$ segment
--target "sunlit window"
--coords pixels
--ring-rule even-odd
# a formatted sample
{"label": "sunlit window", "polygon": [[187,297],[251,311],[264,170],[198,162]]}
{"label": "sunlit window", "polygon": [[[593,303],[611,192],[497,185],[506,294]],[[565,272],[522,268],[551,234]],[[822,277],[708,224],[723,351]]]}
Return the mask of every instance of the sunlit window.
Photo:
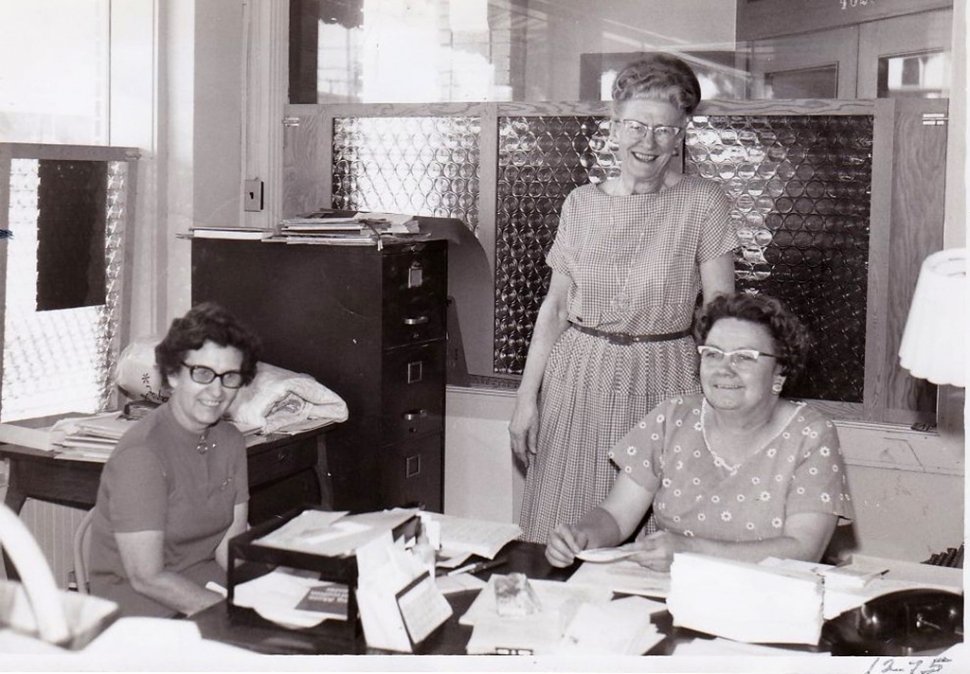
{"label": "sunlit window", "polygon": [[109,21],[108,0],[0,0],[0,140],[15,142],[102,144],[107,143]]}
{"label": "sunlit window", "polygon": [[[306,42],[313,33],[316,51],[307,51],[299,44],[291,54],[291,101],[325,103],[352,102],[429,102],[511,100],[512,22],[509,9],[502,10],[487,0],[436,0],[425,2],[409,0],[326,0],[319,2],[292,0],[291,26]],[[305,74],[312,68],[316,76],[315,92],[307,91]]]}
{"label": "sunlit window", "polygon": [[878,66],[878,83],[877,94],[879,98],[898,97],[912,97],[935,98],[943,97],[945,88],[949,79],[947,56],[943,51],[930,53],[914,54],[880,58]]}

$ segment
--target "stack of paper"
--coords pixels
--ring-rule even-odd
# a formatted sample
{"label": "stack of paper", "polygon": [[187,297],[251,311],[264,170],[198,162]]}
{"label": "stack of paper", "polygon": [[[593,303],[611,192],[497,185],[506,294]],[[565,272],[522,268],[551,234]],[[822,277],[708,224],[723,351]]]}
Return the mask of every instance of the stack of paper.
{"label": "stack of paper", "polygon": [[[123,435],[140,420],[127,418],[122,412],[110,412],[104,414],[66,419],[57,422],[51,430],[53,440],[51,448],[55,453],[54,458],[68,460],[75,460],[99,462],[106,462]],[[256,426],[233,422],[244,435],[250,435],[260,430]]]}
{"label": "stack of paper", "polygon": [[137,422],[124,417],[120,411],[61,422],[60,423],[65,435],[55,441],[55,448],[58,452],[57,458],[96,461],[106,461],[122,436]]}
{"label": "stack of paper", "polygon": [[288,243],[311,243],[331,245],[372,245],[379,242],[383,237],[392,236],[412,237],[421,234],[420,226],[413,215],[375,212],[360,212],[352,216],[336,215],[331,211],[323,210],[282,220],[281,237]]}
{"label": "stack of paper", "polygon": [[433,521],[440,523],[441,531],[440,538],[442,552],[447,554],[470,553],[494,560],[497,553],[508,543],[522,535],[522,530],[515,524],[462,518],[434,513],[428,513]]}
{"label": "stack of paper", "polygon": [[689,553],[677,553],[674,557],[671,569],[671,584],[666,603],[676,625],[742,642],[755,643],[784,643],[817,645],[823,622],[823,585],[820,576],[809,571],[803,572]]}

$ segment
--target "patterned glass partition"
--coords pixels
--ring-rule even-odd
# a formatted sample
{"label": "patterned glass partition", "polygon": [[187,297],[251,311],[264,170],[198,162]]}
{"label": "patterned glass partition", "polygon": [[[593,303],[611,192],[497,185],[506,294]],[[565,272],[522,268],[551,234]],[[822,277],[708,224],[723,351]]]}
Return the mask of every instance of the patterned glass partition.
{"label": "patterned glass partition", "polygon": [[[122,285],[129,187],[129,164],[125,161],[102,161],[14,158],[10,163],[7,258],[2,383],[2,422],[71,411],[89,413],[110,408],[114,398],[114,371],[119,349],[119,333],[122,321]],[[78,272],[88,278],[71,278],[68,267],[88,253],[92,256]],[[76,242],[84,240],[91,250],[77,250]],[[66,277],[73,287],[66,290],[58,287]],[[44,181],[51,181],[59,192],[54,195]],[[64,203],[73,205],[65,212]],[[77,285],[86,288],[78,294]]]}
{"label": "patterned glass partition", "polygon": [[479,165],[481,119],[476,117],[347,117],[334,119],[333,154],[333,207],[354,210],[410,213],[416,215],[458,218],[474,231],[478,225]]}
{"label": "patterned glass partition", "polygon": [[560,211],[566,195],[577,186],[593,181],[599,182],[617,171],[617,161],[609,146],[608,117],[541,116],[537,117],[500,117],[496,227],[496,257],[494,367],[495,373],[520,374],[523,370],[538,308],[547,291],[551,274],[543,259],[555,237]]}

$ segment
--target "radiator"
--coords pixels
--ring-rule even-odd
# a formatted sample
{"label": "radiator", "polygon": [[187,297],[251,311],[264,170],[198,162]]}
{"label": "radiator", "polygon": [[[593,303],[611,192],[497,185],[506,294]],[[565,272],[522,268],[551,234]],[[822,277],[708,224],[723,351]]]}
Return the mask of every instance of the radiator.
{"label": "radiator", "polygon": [[[21,512],[20,516],[37,541],[49,563],[58,587],[66,590],[74,568],[73,555],[73,538],[74,532],[85,514],[84,510],[67,507],[45,502],[28,499]],[[6,496],[5,483],[0,490],[0,500]],[[5,571],[0,563],[0,576],[5,577]]]}

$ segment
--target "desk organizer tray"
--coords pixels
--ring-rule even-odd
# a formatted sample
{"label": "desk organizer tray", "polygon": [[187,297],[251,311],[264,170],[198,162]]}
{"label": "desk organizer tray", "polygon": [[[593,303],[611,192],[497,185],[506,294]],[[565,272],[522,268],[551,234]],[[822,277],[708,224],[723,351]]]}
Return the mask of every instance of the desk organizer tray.
{"label": "desk organizer tray", "polygon": [[[357,602],[358,570],[356,557],[352,554],[341,556],[329,556],[303,551],[268,546],[257,542],[307,511],[327,512],[324,508],[314,506],[296,508],[279,517],[256,526],[245,533],[235,537],[229,542],[227,581],[228,589],[227,604],[230,622],[244,628],[245,634],[253,639],[245,645],[260,651],[260,641],[268,643],[284,640],[292,644],[295,653],[364,653],[366,648]],[[237,605],[237,587],[246,582],[266,575],[278,567],[292,570],[301,575],[315,578],[324,583],[336,583],[347,587],[346,620],[326,619],[316,626],[306,627],[283,626],[260,615],[255,609]],[[393,528],[392,535],[395,540],[412,538],[417,534],[418,518],[415,514]]]}

